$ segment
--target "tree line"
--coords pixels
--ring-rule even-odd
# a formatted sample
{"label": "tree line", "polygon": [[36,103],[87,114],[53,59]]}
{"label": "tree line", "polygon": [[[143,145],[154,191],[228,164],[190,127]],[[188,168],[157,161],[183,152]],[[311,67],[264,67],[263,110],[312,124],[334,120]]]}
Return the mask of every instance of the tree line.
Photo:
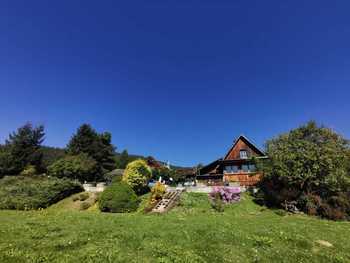
{"label": "tree line", "polygon": [[126,150],[117,156],[116,147],[111,143],[112,137],[109,132],[99,133],[88,124],[81,125],[73,135],[67,145],[65,149],[48,147],[42,145],[45,139],[44,125],[34,127],[31,123],[27,123],[10,134],[6,140],[4,145],[0,145],[0,177],[7,175],[17,175],[22,173],[36,174],[49,173],[58,177],[72,177],[81,181],[96,180],[102,179],[104,174],[114,169],[119,168],[124,169],[131,160]]}

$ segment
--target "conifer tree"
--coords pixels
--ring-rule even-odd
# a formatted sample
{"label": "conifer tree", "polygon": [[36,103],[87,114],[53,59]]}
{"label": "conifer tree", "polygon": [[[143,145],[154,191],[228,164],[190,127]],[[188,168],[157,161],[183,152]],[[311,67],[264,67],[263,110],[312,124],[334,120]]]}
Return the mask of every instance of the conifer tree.
{"label": "conifer tree", "polygon": [[97,170],[97,177],[101,176],[105,173],[114,169],[115,165],[114,159],[115,149],[111,142],[111,134],[107,132],[100,134],[95,131],[89,124],[83,124],[78,128],[77,132],[71,139],[67,147],[67,154],[72,155],[86,154],[97,162],[98,169]]}

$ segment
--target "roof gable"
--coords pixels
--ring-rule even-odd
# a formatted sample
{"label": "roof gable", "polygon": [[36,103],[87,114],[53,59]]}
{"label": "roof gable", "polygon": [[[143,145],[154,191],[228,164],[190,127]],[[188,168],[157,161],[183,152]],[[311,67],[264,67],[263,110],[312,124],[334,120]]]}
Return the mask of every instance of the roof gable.
{"label": "roof gable", "polygon": [[245,149],[248,153],[248,157],[260,157],[267,156],[251,142],[245,136],[241,135],[234,143],[224,158],[224,160],[233,160],[240,159],[240,151]]}

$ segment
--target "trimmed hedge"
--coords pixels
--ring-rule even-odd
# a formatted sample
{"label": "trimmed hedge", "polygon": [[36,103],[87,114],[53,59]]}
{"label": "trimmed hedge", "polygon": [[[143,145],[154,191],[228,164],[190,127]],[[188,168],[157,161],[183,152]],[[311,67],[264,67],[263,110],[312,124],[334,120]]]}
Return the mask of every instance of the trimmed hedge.
{"label": "trimmed hedge", "polygon": [[80,184],[74,182],[68,179],[61,179],[53,177],[41,176],[25,177],[27,176],[7,176],[0,180],[0,209],[30,210],[42,208],[45,208],[75,193],[81,192],[83,190]]}
{"label": "trimmed hedge", "polygon": [[99,207],[102,212],[123,213],[132,212],[137,210],[139,204],[139,200],[137,196],[131,187],[125,183],[122,182],[113,184],[104,190],[101,195],[99,201]]}

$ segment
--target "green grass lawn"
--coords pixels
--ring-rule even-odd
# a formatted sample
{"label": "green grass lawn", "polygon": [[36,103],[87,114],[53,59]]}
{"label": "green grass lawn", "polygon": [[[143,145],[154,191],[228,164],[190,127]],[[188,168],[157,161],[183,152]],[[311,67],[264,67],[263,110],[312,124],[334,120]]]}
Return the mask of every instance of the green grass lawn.
{"label": "green grass lawn", "polygon": [[[274,211],[257,206],[251,200],[249,196],[245,196],[241,203],[228,206],[224,213],[218,213],[212,210],[205,194],[184,194],[180,205],[166,215],[145,215],[139,212],[132,214],[102,214],[95,210],[82,212],[63,208],[69,206],[67,200],[46,210],[29,212],[19,211],[0,211],[0,262],[161,262],[328,262],[350,262],[350,222],[335,222],[304,216],[278,216]],[[320,240],[332,243],[332,248],[319,244]]]}

